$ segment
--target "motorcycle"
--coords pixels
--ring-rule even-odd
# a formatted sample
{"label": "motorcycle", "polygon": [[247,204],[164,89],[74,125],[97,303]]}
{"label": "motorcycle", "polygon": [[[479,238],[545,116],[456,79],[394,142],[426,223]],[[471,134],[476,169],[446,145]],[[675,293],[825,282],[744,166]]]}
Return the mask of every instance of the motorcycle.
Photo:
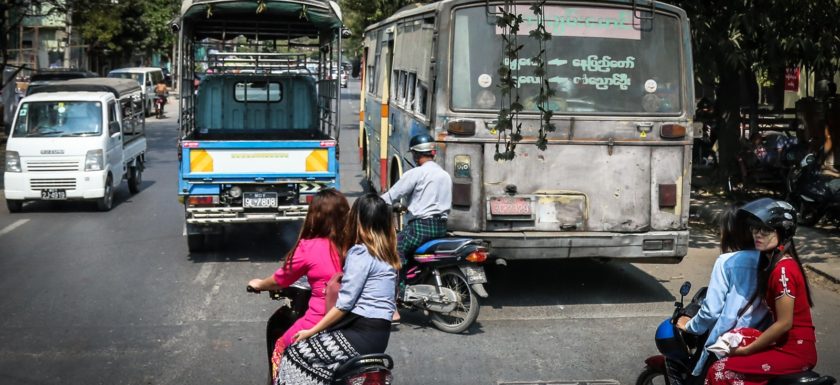
{"label": "motorcycle", "polygon": [[[423,310],[428,313],[434,326],[439,330],[450,333],[460,333],[468,329],[478,317],[480,308],[480,299],[489,297],[483,285],[487,282],[485,272],[481,264],[487,260],[488,251],[483,241],[478,239],[447,237],[428,241],[420,246],[404,268],[404,279],[397,300],[398,307]],[[396,203],[393,210],[398,213],[406,211],[404,205]]]}
{"label": "motorcycle", "polygon": [[754,187],[768,188],[787,193],[786,177],[792,167],[804,156],[807,146],[799,142],[797,138],[780,132],[765,132],[753,134],[748,141],[742,141],[740,150],[737,156],[738,168],[739,172],[729,177],[724,186],[727,193],[739,199],[738,194],[744,193],[747,188]]}
{"label": "motorcycle", "polygon": [[[311,288],[304,277],[288,287],[275,291],[268,291],[271,299],[280,302],[280,306],[268,320],[266,328],[266,338],[267,360],[269,370],[267,383],[271,385],[271,360],[276,341],[306,312],[311,294]],[[371,354],[356,356],[341,364],[334,373],[332,385],[390,385],[393,380],[391,372],[393,368],[393,360],[388,354]],[[248,285],[245,290],[250,293],[258,294],[261,292]]]}
{"label": "motorcycle", "polygon": [[155,114],[157,119],[162,119],[164,116],[164,106],[166,103],[166,97],[163,95],[156,95],[154,102],[155,110]]}
{"label": "motorcycle", "polygon": [[824,175],[820,169],[825,159],[816,155],[825,153],[821,147],[816,153],[810,153],[804,157],[798,166],[792,168],[788,176],[788,186],[790,193],[787,200],[796,207],[799,214],[798,220],[801,225],[813,226],[824,216],[835,223],[840,223],[840,178]]}
{"label": "motorcycle", "polygon": [[[698,361],[708,335],[695,335],[681,331],[674,326],[681,316],[695,316],[706,295],[707,288],[701,288],[693,297],[688,305],[684,305],[684,299],[691,289],[691,282],[684,282],[679,291],[681,298],[674,304],[675,308],[672,316],[664,321],[658,326],[655,337],[656,346],[661,354],[649,357],[645,361],[646,367],[637,379],[636,385],[649,385],[663,383],[671,385],[675,384],[696,385],[703,384],[705,375],[696,378],[690,374]],[[832,376],[821,376],[812,370],[793,374],[775,377],[769,381],[767,385],[833,385],[836,381]],[[705,368],[709,367],[711,363],[706,363]]]}

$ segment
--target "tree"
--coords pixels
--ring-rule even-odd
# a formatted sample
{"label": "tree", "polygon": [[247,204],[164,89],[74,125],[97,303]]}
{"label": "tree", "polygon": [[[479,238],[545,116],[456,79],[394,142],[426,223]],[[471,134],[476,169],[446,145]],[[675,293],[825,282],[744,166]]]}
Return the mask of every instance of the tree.
{"label": "tree", "polygon": [[[4,74],[9,65],[8,64],[11,57],[8,37],[13,32],[17,30],[26,18],[35,17],[45,17],[57,13],[66,12],[69,1],[59,0],[3,0],[0,4],[0,62]],[[22,66],[14,68],[11,78],[12,79],[25,68]],[[4,88],[6,77],[0,74],[0,89]]]}
{"label": "tree", "polygon": [[344,23],[352,32],[352,36],[346,43],[347,51],[352,52],[357,56],[361,54],[362,38],[365,29],[369,26],[385,19],[404,7],[413,4],[421,4],[433,2],[433,0],[340,0],[340,4],[344,17]]}

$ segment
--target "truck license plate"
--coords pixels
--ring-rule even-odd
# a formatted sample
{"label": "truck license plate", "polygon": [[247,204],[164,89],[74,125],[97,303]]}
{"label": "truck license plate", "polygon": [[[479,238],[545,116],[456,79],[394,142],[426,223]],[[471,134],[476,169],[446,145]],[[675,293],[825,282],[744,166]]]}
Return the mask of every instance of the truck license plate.
{"label": "truck license plate", "polygon": [[243,208],[276,208],[278,205],[278,200],[277,193],[269,192],[262,192],[258,193],[243,193]]}
{"label": "truck license plate", "polygon": [[490,198],[490,211],[491,215],[527,216],[532,214],[531,200],[528,198],[498,197]]}
{"label": "truck license plate", "polygon": [[66,190],[54,189],[49,189],[45,190],[41,190],[41,198],[45,200],[62,200],[66,199]]}

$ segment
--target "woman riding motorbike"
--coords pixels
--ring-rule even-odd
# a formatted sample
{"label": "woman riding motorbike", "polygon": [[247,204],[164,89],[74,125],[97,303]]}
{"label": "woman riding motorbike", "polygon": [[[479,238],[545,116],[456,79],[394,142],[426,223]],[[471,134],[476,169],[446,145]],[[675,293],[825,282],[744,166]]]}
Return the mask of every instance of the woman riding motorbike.
{"label": "woman riding motorbike", "polygon": [[343,231],[349,206],[345,196],[334,189],[323,189],[316,194],[309,206],[307,215],[295,245],[287,255],[283,266],[271,276],[261,279],[252,279],[248,284],[258,291],[273,290],[289,286],[305,274],[312,289],[307,311],[277,340],[272,357],[272,378],[275,382],[283,353],[287,346],[292,344],[294,335],[299,331],[311,328],[323,318],[325,313],[325,286],[333,275],[342,270],[343,260],[344,235]]}
{"label": "woman riding motorbike", "polygon": [[761,252],[761,263],[757,277],[758,294],[763,296],[773,316],[773,323],[752,344],[737,348],[710,368],[705,379],[709,385],[728,384],[763,385],[776,376],[798,373],[812,369],[817,363],[817,354],[815,343],[815,333],[810,310],[813,304],[807,279],[796,251],[793,239],[796,228],[796,212],[788,202],[764,198],[746,204],[739,211],[748,221],[754,240],[756,249]]}
{"label": "woman riding motorbike", "polygon": [[288,348],[283,357],[277,384],[329,384],[336,368],[342,363],[355,356],[376,353],[384,353],[390,337],[391,319],[396,307],[394,296],[400,262],[396,248],[396,237],[391,208],[376,194],[368,194],[357,199],[352,207],[347,224],[347,246],[352,245],[347,252],[341,286],[336,303],[316,325],[308,329],[299,331],[295,336],[295,343]]}
{"label": "woman riding motorbike", "polygon": [[[736,327],[751,327],[760,329],[768,313],[767,307],[756,294],[756,281],[759,252],[754,249],[753,240],[748,228],[743,222],[738,220],[737,207],[732,206],[721,215],[720,222],[722,254],[717,258],[713,267],[705,299],[694,317],[680,317],[676,326],[682,330],[699,336],[709,331],[704,347],[714,344],[720,335]],[[703,376],[710,353],[704,348],[699,359],[692,372],[692,376]]]}

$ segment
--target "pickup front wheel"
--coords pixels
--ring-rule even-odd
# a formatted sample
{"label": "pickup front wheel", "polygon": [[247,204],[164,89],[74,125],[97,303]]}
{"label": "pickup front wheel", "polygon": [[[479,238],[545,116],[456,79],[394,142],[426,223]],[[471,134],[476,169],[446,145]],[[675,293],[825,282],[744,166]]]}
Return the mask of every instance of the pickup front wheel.
{"label": "pickup front wheel", "polygon": [[7,208],[10,214],[11,213],[17,213],[22,211],[23,201],[21,200],[11,200],[7,199],[6,202]]}
{"label": "pickup front wheel", "polygon": [[115,193],[112,184],[112,177],[109,175],[106,180],[104,188],[104,196],[96,201],[98,210],[103,211],[110,211],[113,206],[114,197]]}

